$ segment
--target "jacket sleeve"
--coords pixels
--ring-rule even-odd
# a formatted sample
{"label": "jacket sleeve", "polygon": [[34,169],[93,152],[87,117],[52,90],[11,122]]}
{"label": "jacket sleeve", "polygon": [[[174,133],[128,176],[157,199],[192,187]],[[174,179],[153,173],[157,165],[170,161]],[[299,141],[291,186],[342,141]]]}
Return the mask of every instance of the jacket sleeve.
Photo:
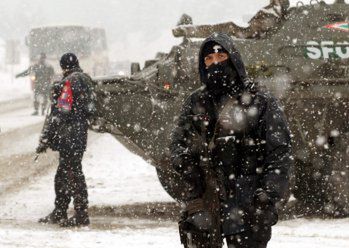
{"label": "jacket sleeve", "polygon": [[15,75],[16,78],[23,77],[30,75],[30,74],[33,70],[33,67],[29,67],[28,69],[22,72]]}
{"label": "jacket sleeve", "polygon": [[185,102],[183,106],[176,126],[171,135],[171,145],[170,143],[171,160],[173,168],[179,173],[183,173],[189,167],[192,165],[193,158],[194,156],[192,148],[193,144],[193,140],[196,135],[196,131],[193,125],[192,101],[190,96]]}
{"label": "jacket sleeve", "polygon": [[61,82],[58,81],[53,83],[50,94],[51,105],[50,108],[50,113],[46,116],[39,140],[39,143],[43,145],[50,146],[52,142],[53,136],[55,135],[57,127],[59,124],[59,118],[56,117],[58,113],[56,106],[58,97],[59,97],[61,90]]}
{"label": "jacket sleeve", "polygon": [[275,203],[283,198],[288,188],[289,171],[292,164],[291,149],[291,142],[290,133],[284,113],[275,98],[271,97],[268,101],[264,115],[265,131],[265,146],[266,144],[265,153],[265,162],[263,170],[262,189],[266,191],[271,201]]}
{"label": "jacket sleeve", "polygon": [[170,159],[171,165],[176,172],[182,177],[183,182],[186,186],[186,190],[182,194],[186,197],[188,201],[191,200],[196,199],[201,197],[203,193],[205,185],[202,179],[202,175],[201,171],[199,167],[199,160],[197,155],[193,148],[197,135],[197,131],[194,126],[193,116],[192,109],[192,101],[190,96],[183,106],[177,125],[172,133],[171,140],[170,149],[171,155]]}

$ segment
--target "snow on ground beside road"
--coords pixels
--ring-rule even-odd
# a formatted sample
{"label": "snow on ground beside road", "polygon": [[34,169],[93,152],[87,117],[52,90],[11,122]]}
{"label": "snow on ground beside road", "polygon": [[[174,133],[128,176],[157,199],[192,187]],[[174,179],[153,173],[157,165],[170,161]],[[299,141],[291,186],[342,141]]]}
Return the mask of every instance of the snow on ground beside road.
{"label": "snow on ground beside road", "polygon": [[[44,116],[30,116],[34,109],[28,107],[28,108],[17,110],[10,112],[3,111],[3,113],[0,112],[0,157],[10,157],[14,155],[18,155],[27,153],[34,152],[39,140],[39,130],[41,130],[41,125],[39,124],[44,122]],[[0,103],[0,107],[4,105]]]}
{"label": "snow on ground beside road", "polygon": [[24,78],[14,79],[11,83],[11,74],[8,72],[4,72],[0,71],[0,102],[7,101],[19,98],[29,97],[32,94],[30,82],[28,78]]}
{"label": "snow on ground beside road", "polygon": [[[39,135],[38,133],[35,133],[31,134],[25,134],[25,139],[18,140],[16,143],[12,143],[4,144],[0,141],[0,157],[10,157],[14,155],[19,155],[25,153],[33,153],[38,145],[39,141]],[[0,138],[1,140],[1,135]]]}
{"label": "snow on ground beside road", "polygon": [[6,43],[4,39],[0,39],[0,87],[0,102],[2,102],[31,96],[32,93],[30,81],[28,77],[15,79],[15,75],[27,69],[29,64],[29,60],[28,56],[21,56],[19,65],[7,65],[3,62],[6,61],[6,49],[5,51]]}
{"label": "snow on ground beside road", "polygon": [[5,195],[1,197],[0,202],[0,223],[1,219],[6,220],[23,220],[32,221],[36,222],[41,217],[48,214],[53,208],[54,196],[53,182],[54,178],[54,172],[52,169],[48,175],[40,178],[36,177],[32,178],[32,183],[28,184],[20,191],[9,195]]}
{"label": "snow on ground beside road", "polygon": [[[53,209],[54,194],[53,183],[56,166],[48,170],[45,176],[32,178],[32,182],[25,185],[16,192],[0,196],[0,247],[9,248],[26,247],[44,248],[48,247],[55,248],[73,248],[81,246],[88,248],[111,247],[144,248],[181,247],[179,240],[177,223],[173,222],[161,222],[149,220],[137,220],[114,218],[107,217],[98,224],[98,218],[92,218],[92,225],[88,228],[68,230],[52,226],[43,226],[36,223],[37,219],[49,213]],[[155,168],[150,165],[138,156],[131,153],[109,134],[98,134],[90,131],[88,146],[83,162],[83,167],[89,189],[89,195],[90,205],[118,205],[147,202],[173,201],[162,188],[157,178]],[[306,219],[291,220],[279,222],[273,229],[273,236],[268,248],[307,248],[311,247],[322,248],[338,248],[349,247],[349,218],[334,220]],[[42,121],[43,117],[30,117],[31,109],[16,111],[10,114],[5,113],[0,115],[0,124],[7,124],[6,131],[28,126]],[[0,151],[0,157],[11,151],[21,151],[31,149],[36,146],[36,140],[39,134],[38,130],[24,137],[20,135],[12,143],[8,143],[7,151]],[[113,224],[104,226],[105,222]],[[45,159],[46,154],[39,159]]]}
{"label": "snow on ground beside road", "polygon": [[16,129],[39,123],[44,121],[44,116],[31,116],[32,112],[33,112],[33,108],[25,108],[27,109],[23,109],[3,114],[0,115],[0,133],[4,133],[15,130]]}
{"label": "snow on ground beside road", "polygon": [[[15,79],[14,75],[23,71],[28,68],[28,58],[22,56],[20,65],[13,65],[13,76],[11,72],[11,65],[2,66],[0,72],[0,102],[7,101],[20,98],[28,97],[32,95],[30,79],[27,77]],[[0,58],[4,58],[4,51],[0,51]]]}
{"label": "snow on ground beside road", "polygon": [[[92,218],[92,225],[88,228],[66,230],[53,226],[44,226],[35,223],[37,219],[49,213],[53,207],[54,195],[53,184],[55,168],[51,168],[45,176],[32,178],[32,182],[26,185],[20,191],[6,195],[2,195],[0,199],[0,247],[9,248],[26,247],[44,248],[48,247],[53,248],[98,247],[141,248],[180,247],[177,224],[173,222],[161,222],[149,220],[114,219],[107,217],[99,224],[97,218]],[[116,205],[155,201],[170,201],[171,199],[164,191],[158,181],[155,169],[139,157],[131,153],[109,134],[98,134],[90,132],[88,148],[83,161],[83,166],[89,189],[89,195],[90,205]],[[291,220],[279,222],[273,229],[273,236],[268,248],[307,248],[311,247],[322,248],[340,248],[349,247],[349,218],[334,220],[306,219]],[[103,221],[114,224],[110,227],[104,226]],[[45,159],[45,154],[39,159]]]}
{"label": "snow on ground beside road", "polygon": [[129,228],[118,230],[105,230],[101,231],[95,230],[81,230],[77,231],[65,230],[24,230],[15,228],[7,230],[3,229],[0,229],[0,246],[6,248],[18,247],[35,248],[54,248],[58,247],[63,248],[74,248],[78,247],[91,248],[109,248],[113,247],[122,248],[128,248],[132,247],[143,248],[176,248],[181,247],[176,228],[133,229]]}
{"label": "snow on ground beside road", "polygon": [[299,219],[284,221],[280,221],[273,229],[273,236],[269,248],[275,248],[279,247],[286,248],[307,248],[311,247],[320,248],[349,248],[349,218],[343,219],[330,219],[326,220],[318,219],[305,219]]}
{"label": "snow on ground beside road", "polygon": [[157,177],[155,168],[146,162],[140,157],[130,152],[110,134],[105,134],[89,145],[84,158],[84,166],[88,183],[90,187],[89,194],[92,196],[90,201],[92,205],[118,205],[147,202],[157,202],[174,201],[163,189]]}
{"label": "snow on ground beside road", "polygon": [[[110,247],[127,248],[135,247],[140,248],[164,248],[181,247],[176,223],[158,223],[159,227],[149,225],[149,221],[120,219],[120,227],[101,229],[87,228],[67,230],[49,226],[34,225],[24,229],[19,226],[9,227],[0,223],[0,246],[6,248],[18,247],[37,248],[44,248],[48,247],[53,248],[63,247],[68,248],[72,247],[97,248],[103,247],[108,248]],[[312,247],[319,248],[344,248],[349,247],[349,219],[339,220],[313,220],[300,219],[281,222],[273,228],[273,236],[267,248],[308,248]],[[130,223],[128,227],[122,225]],[[157,224],[154,220],[153,224]]]}
{"label": "snow on ground beside road", "polygon": [[[89,144],[83,160],[83,170],[86,177],[88,188],[90,206],[115,205],[150,202],[164,202],[173,201],[162,188],[156,174],[155,168],[147,163],[138,156],[130,152],[109,134],[98,134],[90,132],[89,137]],[[46,176],[39,178],[33,178],[32,182],[21,191],[17,193],[2,197],[0,200],[0,219],[35,220],[50,212],[53,208],[54,196],[53,181],[54,179],[55,169],[49,171]],[[45,159],[44,155],[39,159]]]}

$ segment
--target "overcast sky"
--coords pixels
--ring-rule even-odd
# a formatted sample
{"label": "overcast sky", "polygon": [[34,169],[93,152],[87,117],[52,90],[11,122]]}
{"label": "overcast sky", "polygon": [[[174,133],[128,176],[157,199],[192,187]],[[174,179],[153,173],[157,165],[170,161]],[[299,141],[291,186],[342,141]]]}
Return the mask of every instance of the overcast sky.
{"label": "overcast sky", "polygon": [[[168,51],[172,45],[180,41],[172,37],[171,28],[173,28],[182,14],[186,13],[192,16],[195,24],[214,23],[228,21],[234,21],[239,24],[243,24],[262,7],[268,4],[270,0],[145,0],[0,0],[0,38],[5,39],[15,38],[22,41],[32,26],[63,24],[77,24],[101,27],[106,29],[110,50],[110,56],[112,60],[144,61],[153,57],[157,51]],[[296,4],[297,0],[290,0],[291,4]],[[334,1],[329,0],[328,4]]]}

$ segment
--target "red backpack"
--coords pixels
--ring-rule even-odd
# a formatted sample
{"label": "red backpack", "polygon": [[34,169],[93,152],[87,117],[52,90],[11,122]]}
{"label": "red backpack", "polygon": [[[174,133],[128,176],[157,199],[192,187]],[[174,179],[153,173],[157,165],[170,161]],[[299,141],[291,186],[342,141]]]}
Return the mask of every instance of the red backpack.
{"label": "red backpack", "polygon": [[66,112],[70,112],[72,108],[73,102],[73,96],[72,92],[71,83],[69,80],[67,80],[64,85],[61,94],[58,99],[57,108],[61,111]]}

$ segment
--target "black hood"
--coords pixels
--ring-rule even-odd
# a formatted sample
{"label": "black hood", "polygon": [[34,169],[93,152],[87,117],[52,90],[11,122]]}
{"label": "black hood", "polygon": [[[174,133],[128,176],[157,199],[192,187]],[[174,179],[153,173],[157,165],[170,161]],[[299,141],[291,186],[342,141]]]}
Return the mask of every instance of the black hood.
{"label": "black hood", "polygon": [[247,77],[245,67],[240,54],[238,50],[235,48],[234,43],[232,38],[226,34],[222,33],[213,33],[211,36],[204,40],[204,41],[201,46],[199,54],[199,68],[200,78],[202,83],[206,84],[206,78],[205,76],[206,72],[203,55],[202,56],[204,46],[209,42],[215,42],[222,46],[225,50],[229,53],[230,59],[237,72],[240,82],[244,84],[245,86],[245,82]]}

